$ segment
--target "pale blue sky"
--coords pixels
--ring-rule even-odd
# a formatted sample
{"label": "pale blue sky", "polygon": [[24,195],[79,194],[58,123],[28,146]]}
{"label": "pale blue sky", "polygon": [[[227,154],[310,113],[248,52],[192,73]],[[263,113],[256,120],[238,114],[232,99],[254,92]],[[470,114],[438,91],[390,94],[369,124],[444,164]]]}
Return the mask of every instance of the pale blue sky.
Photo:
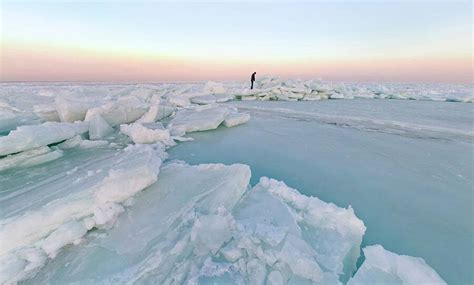
{"label": "pale blue sky", "polygon": [[144,51],[158,51],[190,55],[210,55],[214,54],[247,56],[254,54],[261,56],[273,55],[286,57],[314,55],[327,56],[342,56],[372,53],[468,52],[472,26],[471,2],[378,2],[339,2],[324,2],[272,3],[268,2],[198,3],[140,2],[84,3],[15,3],[7,2],[3,7],[3,32],[7,39],[49,41],[60,44],[82,45],[103,48],[113,47]]}
{"label": "pale blue sky", "polygon": [[[13,62],[22,56],[19,47],[51,47],[70,52],[62,57],[71,57],[72,49],[80,48],[112,54],[119,54],[123,57],[132,56],[151,57],[156,56],[171,58],[212,66],[214,62],[234,61],[228,66],[235,69],[235,62],[268,65],[282,69],[284,64],[288,64],[287,74],[293,74],[290,68],[302,70],[295,62],[301,65],[306,61],[322,62],[332,68],[331,60],[336,60],[340,69],[344,60],[357,61],[362,69],[376,59],[394,62],[399,58],[403,58],[410,69],[408,59],[415,58],[426,61],[441,60],[437,68],[442,69],[449,65],[448,75],[457,70],[466,78],[472,56],[472,1],[352,1],[274,2],[198,2],[104,1],[100,2],[56,1],[2,1],[2,46],[6,47],[3,62]],[[305,66],[305,71],[309,76],[313,74],[310,67]],[[370,72],[376,72],[376,66],[370,66]],[[456,66],[448,61],[456,59]],[[28,62],[37,62],[29,57]]]}

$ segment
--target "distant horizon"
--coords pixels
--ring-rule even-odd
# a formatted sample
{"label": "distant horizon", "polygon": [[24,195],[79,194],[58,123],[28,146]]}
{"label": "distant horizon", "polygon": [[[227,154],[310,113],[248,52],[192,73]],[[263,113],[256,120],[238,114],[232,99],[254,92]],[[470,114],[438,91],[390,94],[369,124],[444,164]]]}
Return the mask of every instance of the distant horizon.
{"label": "distant horizon", "polygon": [[148,82],[246,81],[254,70],[258,75],[269,74],[286,78],[319,78],[331,82],[383,83],[418,83],[473,84],[472,31],[472,1],[424,1],[411,3],[406,1],[374,2],[355,1],[335,2],[231,2],[226,3],[116,2],[48,2],[40,3],[7,1],[2,2],[2,36],[0,60],[0,82]]}
{"label": "distant horizon", "polygon": [[[0,84],[32,83],[44,84],[53,83],[57,83],[59,84],[64,83],[105,84],[125,84],[123,85],[132,84],[193,84],[211,82],[234,83],[243,83],[249,81],[240,79],[232,80],[221,80],[204,79],[200,80],[190,80],[150,81],[105,81],[83,80],[40,80],[36,81],[28,80],[8,80],[10,81],[0,80]],[[406,81],[367,81],[345,80],[326,80],[320,77],[308,78],[286,77],[274,76],[286,80],[314,80],[319,79],[326,83],[331,83],[338,84],[336,83],[361,84],[394,84],[421,85],[425,84],[454,85],[474,85],[474,81],[470,82],[459,82],[418,81],[414,82]],[[257,76],[257,81],[262,78]]]}

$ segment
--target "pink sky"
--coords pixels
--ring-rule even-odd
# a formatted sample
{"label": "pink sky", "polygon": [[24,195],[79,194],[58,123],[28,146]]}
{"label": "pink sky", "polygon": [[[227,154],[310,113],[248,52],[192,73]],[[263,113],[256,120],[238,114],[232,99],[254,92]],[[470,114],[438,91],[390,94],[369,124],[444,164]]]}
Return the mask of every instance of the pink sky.
{"label": "pink sky", "polygon": [[246,80],[251,72],[256,71],[259,75],[270,74],[285,77],[312,78],[320,77],[327,80],[344,81],[376,81],[409,82],[473,83],[472,71],[473,61],[471,57],[408,57],[392,57],[387,56],[367,58],[334,58],[328,59],[308,58],[285,60],[267,60],[259,62],[231,59],[214,61],[210,59],[194,59],[185,57],[143,56],[120,53],[109,53],[78,49],[31,46],[11,45],[3,44],[1,59],[2,63],[0,73],[1,81],[97,81],[120,82],[134,81],[147,82],[211,80]]}

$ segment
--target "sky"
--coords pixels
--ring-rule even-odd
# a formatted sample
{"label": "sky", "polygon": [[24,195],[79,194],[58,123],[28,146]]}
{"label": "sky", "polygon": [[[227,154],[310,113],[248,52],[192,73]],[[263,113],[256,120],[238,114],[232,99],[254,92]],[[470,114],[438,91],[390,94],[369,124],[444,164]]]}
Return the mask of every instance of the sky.
{"label": "sky", "polygon": [[471,1],[355,1],[237,1],[187,2],[153,1],[17,1],[1,0],[1,32],[0,81],[64,81],[153,82],[216,80],[247,80],[251,73],[275,75],[288,78],[321,78],[332,81],[473,83],[473,22]]}

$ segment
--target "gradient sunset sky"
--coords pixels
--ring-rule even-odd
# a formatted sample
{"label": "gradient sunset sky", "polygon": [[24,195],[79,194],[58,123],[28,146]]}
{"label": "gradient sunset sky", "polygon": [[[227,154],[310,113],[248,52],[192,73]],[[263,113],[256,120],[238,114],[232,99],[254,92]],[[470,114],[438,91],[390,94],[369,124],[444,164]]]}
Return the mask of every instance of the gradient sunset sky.
{"label": "gradient sunset sky", "polygon": [[201,2],[71,1],[1,1],[1,36],[0,81],[65,81],[150,82],[216,80],[247,80],[251,72],[297,78],[321,78],[333,81],[366,81],[473,83],[472,35],[472,1],[362,1],[348,0],[299,2],[279,1],[237,2],[227,1]]}

